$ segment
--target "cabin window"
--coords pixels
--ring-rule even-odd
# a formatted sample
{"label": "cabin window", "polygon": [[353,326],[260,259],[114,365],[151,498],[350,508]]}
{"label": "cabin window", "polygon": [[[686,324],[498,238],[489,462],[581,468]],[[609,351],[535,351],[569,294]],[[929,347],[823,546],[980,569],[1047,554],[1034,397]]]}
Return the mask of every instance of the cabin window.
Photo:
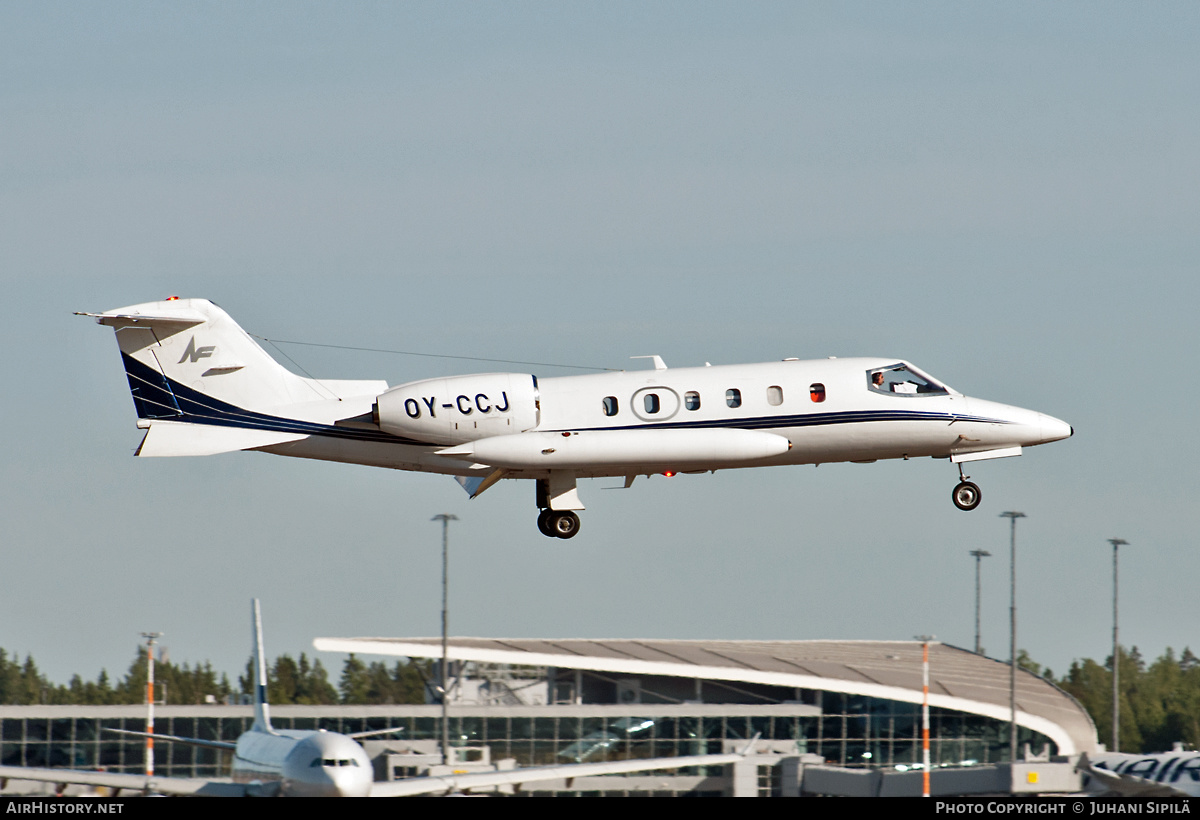
{"label": "cabin window", "polygon": [[729,408],[737,408],[741,406],[742,400],[740,389],[731,388],[726,391],[726,402]]}
{"label": "cabin window", "polygon": [[603,411],[606,416],[614,416],[618,413],[619,407],[617,398],[609,395],[602,400]]}
{"label": "cabin window", "polygon": [[644,396],[644,402],[645,412],[648,414],[657,414],[660,410],[660,403],[659,396],[654,393],[646,393]]}
{"label": "cabin window", "polygon": [[813,383],[810,387],[810,397],[812,402],[816,403],[825,402],[826,394],[825,386],[821,383]]}
{"label": "cabin window", "polygon": [[684,400],[686,409],[690,411],[694,411],[700,409],[701,403],[699,393],[694,391],[690,391],[685,394]]}
{"label": "cabin window", "polygon": [[871,391],[891,395],[944,395],[948,393],[945,387],[906,364],[899,363],[890,366],[867,371],[868,386]]}
{"label": "cabin window", "polygon": [[783,400],[783,392],[781,386],[769,386],[766,391],[768,404],[772,406],[778,406],[782,404]]}

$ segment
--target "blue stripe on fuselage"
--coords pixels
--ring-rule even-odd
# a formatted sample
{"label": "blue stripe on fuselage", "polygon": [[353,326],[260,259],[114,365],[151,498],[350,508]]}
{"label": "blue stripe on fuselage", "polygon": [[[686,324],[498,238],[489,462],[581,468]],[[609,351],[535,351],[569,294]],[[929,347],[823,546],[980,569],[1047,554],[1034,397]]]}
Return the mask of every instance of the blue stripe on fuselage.
{"label": "blue stripe on fuselage", "polygon": [[154,420],[168,420],[199,424],[322,436],[362,441],[427,446],[435,446],[428,443],[392,435],[384,432],[349,428],[270,415],[247,410],[214,398],[165,377],[161,372],[142,363],[123,352],[122,357],[139,418]]}

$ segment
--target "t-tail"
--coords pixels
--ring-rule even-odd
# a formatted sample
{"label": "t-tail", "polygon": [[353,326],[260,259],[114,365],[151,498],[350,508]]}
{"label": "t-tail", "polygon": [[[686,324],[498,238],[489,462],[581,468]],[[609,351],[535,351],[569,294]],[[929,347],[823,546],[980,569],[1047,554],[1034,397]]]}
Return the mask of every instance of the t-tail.
{"label": "t-tail", "polygon": [[278,363],[222,309],[207,299],[170,299],[95,313],[80,313],[114,329],[138,418],[138,426],[148,430],[137,454],[141,456],[203,455],[278,445],[316,434],[361,435],[335,427],[333,421],[370,409],[372,400],[388,386],[383,382],[320,380],[298,376]]}
{"label": "t-tail", "polygon": [[267,700],[267,676],[261,619],[260,603],[258,599],[252,599],[252,628],[254,679],[254,723],[251,731],[273,733],[269,715],[269,704]]}

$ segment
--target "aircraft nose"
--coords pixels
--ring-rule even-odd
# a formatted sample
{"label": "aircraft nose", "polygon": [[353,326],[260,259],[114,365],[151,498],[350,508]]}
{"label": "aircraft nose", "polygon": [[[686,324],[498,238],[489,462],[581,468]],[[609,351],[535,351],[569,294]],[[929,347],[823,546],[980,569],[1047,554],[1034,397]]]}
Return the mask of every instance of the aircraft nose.
{"label": "aircraft nose", "polygon": [[1048,442],[1066,439],[1072,436],[1074,432],[1072,426],[1063,421],[1056,418],[1039,413],[1038,415],[1042,442]]}

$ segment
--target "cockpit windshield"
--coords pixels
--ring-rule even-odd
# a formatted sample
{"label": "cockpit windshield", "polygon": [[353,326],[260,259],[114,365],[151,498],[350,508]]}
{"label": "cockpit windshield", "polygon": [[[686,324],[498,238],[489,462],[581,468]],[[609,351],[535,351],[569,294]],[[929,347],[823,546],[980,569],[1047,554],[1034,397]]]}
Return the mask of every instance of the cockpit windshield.
{"label": "cockpit windshield", "polygon": [[909,396],[926,395],[945,395],[949,392],[946,387],[907,364],[899,363],[884,367],[867,370],[868,388],[875,392],[891,395],[905,395]]}

